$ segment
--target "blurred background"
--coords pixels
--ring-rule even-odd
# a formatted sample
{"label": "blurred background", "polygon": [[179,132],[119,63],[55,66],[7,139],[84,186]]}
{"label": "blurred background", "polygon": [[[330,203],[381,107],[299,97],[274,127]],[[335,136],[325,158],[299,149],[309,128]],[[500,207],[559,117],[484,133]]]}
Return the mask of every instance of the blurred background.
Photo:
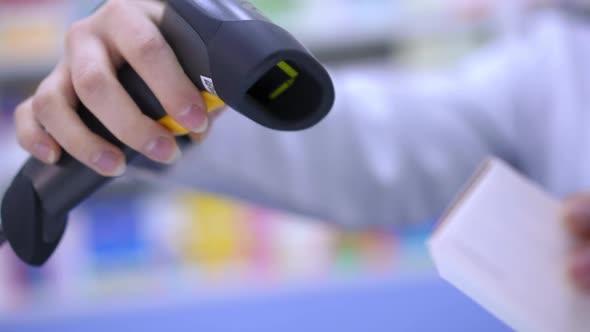
{"label": "blurred background", "polygon": [[[34,269],[21,265],[8,248],[0,248],[0,331],[123,331],[134,330],[159,331],[350,331],[507,331],[504,326],[436,277],[424,244],[435,223],[427,221],[422,228],[349,232],[307,218],[208,194],[168,188],[164,190],[149,184],[123,180],[113,184],[74,212],[64,240],[57,253],[44,268]],[[522,17],[531,11],[546,5],[548,1],[515,0],[254,0],[259,8],[298,37],[328,66],[353,68],[367,64],[381,63],[386,67],[430,71],[448,66],[489,41],[511,33]],[[11,113],[18,103],[33,92],[40,79],[49,72],[59,57],[64,33],[71,22],[86,15],[98,4],[95,0],[0,0],[0,194],[4,190],[26,156],[16,145]]]}

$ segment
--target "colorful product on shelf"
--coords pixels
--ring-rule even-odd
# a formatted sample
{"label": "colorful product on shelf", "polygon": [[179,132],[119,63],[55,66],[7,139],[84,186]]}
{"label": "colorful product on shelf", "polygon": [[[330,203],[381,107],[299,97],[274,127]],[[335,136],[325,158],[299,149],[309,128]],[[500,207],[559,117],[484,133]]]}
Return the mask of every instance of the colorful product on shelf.
{"label": "colorful product on shelf", "polygon": [[28,71],[27,67],[48,66],[53,64],[59,55],[65,31],[71,19],[71,11],[72,5],[69,1],[59,0],[52,1],[0,1],[0,68],[4,72],[8,72],[19,66],[24,71]]}
{"label": "colorful product on shelf", "polygon": [[203,290],[238,286],[246,289],[250,287],[275,288],[287,287],[294,282],[325,282],[342,277],[394,276],[407,272],[430,271],[428,258],[423,243],[429,231],[412,233],[408,241],[392,232],[377,231],[359,232],[344,232],[326,223],[204,194],[185,192],[174,192],[166,194],[148,195],[139,199],[130,199],[121,193],[91,201],[77,211],[71,219],[72,226],[65,236],[64,245],[49,265],[39,270],[25,268],[3,251],[0,259],[0,290],[11,289],[8,293],[0,292],[0,313],[4,312],[51,305],[50,297],[71,304],[139,296],[155,296],[171,293],[199,293]]}
{"label": "colorful product on shelf", "polygon": [[[409,272],[430,272],[431,266],[423,244],[430,227],[400,234],[386,231],[346,232],[321,222],[269,209],[197,193],[173,191],[132,200],[122,194],[90,202],[76,212],[62,246],[52,262],[40,271],[23,268],[8,250],[0,250],[0,312],[55,306],[55,301],[61,301],[74,305],[90,303],[95,300],[110,300],[122,297],[140,297],[171,293],[192,294],[214,287],[222,288],[241,283],[245,289],[252,286],[282,288],[299,281],[317,282],[340,278],[363,278],[377,275],[392,276]],[[471,39],[458,36],[453,43],[439,36],[418,38],[417,33],[429,32],[415,23],[431,23],[435,20],[420,20],[427,15],[442,19],[442,23],[467,21],[476,22],[486,21],[494,14],[490,0],[459,0],[472,5],[464,12],[449,13],[448,5],[432,0],[407,0],[398,2],[386,0],[355,1],[325,0],[286,1],[256,0],[256,4],[304,37],[312,46],[331,47],[348,46],[375,35],[393,42],[395,32],[407,32],[414,41],[404,44],[413,62],[435,63],[446,54],[437,45],[443,44],[456,54],[472,48]],[[0,0],[0,82],[4,68],[27,70],[33,62],[53,65],[60,51],[65,29],[73,19],[87,14],[99,1],[47,0]],[[11,124],[13,107],[32,91],[37,82],[32,82],[21,91],[0,89],[0,121]],[[358,39],[350,39],[350,30],[333,28],[352,25],[359,27]],[[417,16],[409,17],[407,24],[397,18],[413,9]],[[17,60],[22,66],[13,66]]]}

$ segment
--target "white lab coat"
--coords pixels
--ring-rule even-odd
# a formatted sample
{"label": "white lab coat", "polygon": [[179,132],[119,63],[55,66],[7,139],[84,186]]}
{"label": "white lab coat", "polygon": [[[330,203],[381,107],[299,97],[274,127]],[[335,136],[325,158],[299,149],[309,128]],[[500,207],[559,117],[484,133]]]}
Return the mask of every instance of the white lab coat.
{"label": "white lab coat", "polygon": [[390,72],[380,67],[332,71],[337,93],[337,102],[331,114],[318,127],[299,133],[281,133],[262,128],[234,112],[227,112],[216,122],[208,140],[185,155],[185,159],[171,170],[170,176],[185,184],[317,217],[346,226],[401,225],[433,220],[453,198],[480,163],[490,154],[503,158],[559,197],[590,188],[590,32],[590,24],[563,12],[543,12],[531,19],[521,33],[502,39],[458,67],[436,75],[408,75]]}

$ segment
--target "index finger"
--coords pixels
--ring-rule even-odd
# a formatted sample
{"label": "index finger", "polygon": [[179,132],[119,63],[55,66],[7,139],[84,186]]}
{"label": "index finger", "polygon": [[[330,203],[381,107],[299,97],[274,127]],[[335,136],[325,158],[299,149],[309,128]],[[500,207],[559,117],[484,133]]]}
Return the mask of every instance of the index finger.
{"label": "index finger", "polygon": [[[104,38],[110,48],[121,54],[145,82],[158,99],[166,111],[170,115],[179,123],[191,131],[197,133],[205,132],[208,127],[207,107],[197,88],[188,77],[179,63],[173,51],[166,41],[154,22],[142,11],[136,8],[132,11],[133,3],[121,1],[112,3],[125,8],[113,8],[108,16],[110,23],[104,31]],[[125,25],[124,29],[114,28]]]}

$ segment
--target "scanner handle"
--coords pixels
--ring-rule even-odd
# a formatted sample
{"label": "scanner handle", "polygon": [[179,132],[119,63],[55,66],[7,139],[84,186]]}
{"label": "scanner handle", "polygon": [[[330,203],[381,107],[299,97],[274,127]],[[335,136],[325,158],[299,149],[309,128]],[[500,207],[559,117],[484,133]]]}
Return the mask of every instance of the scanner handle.
{"label": "scanner handle", "polygon": [[[31,265],[42,265],[52,254],[64,233],[68,213],[93,193],[113,179],[100,175],[65,152],[56,165],[47,165],[31,156],[16,177],[4,196],[2,207],[2,227],[4,234],[16,253],[22,260]],[[129,65],[124,65],[118,72],[119,79],[125,89],[136,102],[144,114],[159,122],[177,135],[184,135],[189,132],[168,116],[159,102],[140,77]],[[78,110],[78,114],[86,126],[95,133],[121,149],[124,153],[128,162],[131,162],[139,156],[138,152],[126,146],[113,135],[82,103]],[[207,92],[202,92],[210,112],[224,105],[222,101]]]}
{"label": "scanner handle", "polygon": [[[12,182],[4,196],[2,203],[0,237],[7,240],[19,258],[30,265],[39,266],[45,263],[55,250],[65,230],[69,212],[84,200],[112,179],[100,175],[65,152],[55,165],[47,165],[34,158],[29,158]],[[146,84],[130,65],[126,64],[117,71],[119,81],[144,114],[163,125],[179,136],[190,133],[166,113],[159,101]],[[191,54],[190,59],[178,59],[184,63],[198,63],[198,68],[190,68],[193,73],[211,75],[206,71],[208,59],[201,59],[206,52],[206,46],[198,35],[171,6],[167,6],[166,13],[161,25],[161,31],[177,54],[177,49],[189,43],[197,54]],[[81,102],[77,112],[84,124],[95,133],[121,149],[125,155],[128,163],[140,156],[138,152],[126,146],[113,135]],[[201,92],[210,110],[217,109],[225,104],[215,95],[206,92]],[[193,80],[196,86],[203,91],[203,83]]]}

